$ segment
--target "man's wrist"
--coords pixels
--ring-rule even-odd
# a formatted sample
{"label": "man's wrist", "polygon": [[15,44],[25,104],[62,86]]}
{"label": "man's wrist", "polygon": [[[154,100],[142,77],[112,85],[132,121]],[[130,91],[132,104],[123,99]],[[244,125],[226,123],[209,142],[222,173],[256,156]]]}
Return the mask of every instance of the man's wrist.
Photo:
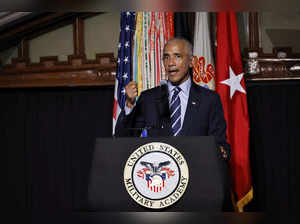
{"label": "man's wrist", "polygon": [[136,104],[135,102],[131,107],[130,102],[128,104],[126,100],[124,110],[125,110],[125,114],[126,116],[130,114],[135,106]]}
{"label": "man's wrist", "polygon": [[227,152],[226,151],[223,146],[220,146],[218,147],[220,150],[223,158],[227,160],[228,158]]}
{"label": "man's wrist", "polygon": [[136,102],[131,102],[130,100],[126,100],[126,106],[129,108],[133,108],[135,103]]}

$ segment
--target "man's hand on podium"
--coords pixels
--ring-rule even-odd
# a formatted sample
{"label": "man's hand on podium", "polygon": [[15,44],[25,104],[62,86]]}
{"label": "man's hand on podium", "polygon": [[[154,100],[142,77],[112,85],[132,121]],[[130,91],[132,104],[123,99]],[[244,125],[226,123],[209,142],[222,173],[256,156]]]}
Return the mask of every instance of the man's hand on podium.
{"label": "man's hand on podium", "polygon": [[222,156],[226,161],[228,157],[226,150],[225,152],[225,150],[223,146],[219,146],[220,151],[221,151]]}

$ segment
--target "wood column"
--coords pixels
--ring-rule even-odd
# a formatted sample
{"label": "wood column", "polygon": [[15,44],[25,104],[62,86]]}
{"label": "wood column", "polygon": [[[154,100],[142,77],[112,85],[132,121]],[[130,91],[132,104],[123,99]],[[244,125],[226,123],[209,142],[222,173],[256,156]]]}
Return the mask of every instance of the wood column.
{"label": "wood column", "polygon": [[83,56],[85,55],[84,40],[84,22],[82,18],[78,17],[77,17],[74,22],[73,25],[73,33],[74,51],[74,56]]}
{"label": "wood column", "polygon": [[259,48],[259,33],[258,16],[258,12],[249,12],[249,46],[249,50],[258,50]]}
{"label": "wood column", "polygon": [[29,45],[28,40],[23,39],[20,44],[18,48],[18,57],[21,58],[29,58]]}

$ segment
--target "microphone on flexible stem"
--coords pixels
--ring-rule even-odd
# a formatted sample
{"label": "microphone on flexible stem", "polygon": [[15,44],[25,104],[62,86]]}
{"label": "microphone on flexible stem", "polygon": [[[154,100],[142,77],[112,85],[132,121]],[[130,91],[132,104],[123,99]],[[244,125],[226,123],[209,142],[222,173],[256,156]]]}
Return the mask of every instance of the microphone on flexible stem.
{"label": "microphone on flexible stem", "polygon": [[152,134],[163,128],[163,125],[165,118],[166,120],[169,115],[169,110],[168,95],[168,91],[167,80],[161,80],[159,86],[160,90],[159,96],[157,99],[156,104],[157,102],[156,107],[158,115],[158,120],[149,126],[142,127],[136,128],[126,128],[129,130],[135,132],[141,132],[140,137],[148,137],[148,131],[151,130],[152,130]]}
{"label": "microphone on flexible stem", "polygon": [[167,85],[167,80],[166,79],[162,79],[160,82],[159,86],[160,84],[160,86]]}
{"label": "microphone on flexible stem", "polygon": [[159,116],[158,119],[152,126],[142,128],[141,137],[148,137],[148,130],[152,129],[154,131],[163,128],[163,120],[165,120],[168,114],[168,90],[167,80],[163,79],[160,82],[159,86],[160,90],[160,95],[157,100],[156,109]]}
{"label": "microphone on flexible stem", "polygon": [[156,124],[156,128],[159,129],[163,128],[164,124],[168,118],[169,116],[169,106],[168,93],[168,89],[167,80],[164,80],[164,79],[160,81],[160,86],[159,84],[160,90],[160,95],[157,102],[157,108],[159,117],[158,119],[158,123]]}
{"label": "microphone on flexible stem", "polygon": [[163,79],[161,80],[159,85],[161,89],[163,88],[167,88],[167,80]]}
{"label": "microphone on flexible stem", "polygon": [[165,79],[161,80],[159,85],[160,89],[160,100],[162,101],[166,99],[164,98],[168,98],[168,89],[167,80],[163,80]]}

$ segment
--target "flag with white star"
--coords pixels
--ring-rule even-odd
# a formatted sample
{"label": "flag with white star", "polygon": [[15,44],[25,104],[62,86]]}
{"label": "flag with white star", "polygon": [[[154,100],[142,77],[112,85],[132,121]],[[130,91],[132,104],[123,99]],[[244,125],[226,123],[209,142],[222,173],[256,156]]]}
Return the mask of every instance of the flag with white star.
{"label": "flag with white star", "polygon": [[120,22],[120,32],[118,48],[117,69],[115,85],[114,99],[113,118],[113,134],[114,136],[114,131],[117,120],[121,110],[124,108],[126,99],[125,91],[125,87],[130,81],[132,76],[131,73],[131,63],[132,55],[131,57],[132,41],[132,36],[134,32],[135,26],[135,13],[131,12],[122,12]]}
{"label": "flag with white star", "polygon": [[217,12],[217,40],[216,63],[216,90],[220,95],[224,110],[224,114],[227,124],[227,128],[226,132],[228,141],[231,147],[230,169],[233,182],[233,194],[234,196],[236,209],[241,212],[243,211],[243,207],[253,198],[253,191],[251,179],[249,149],[249,120],[247,99],[244,76],[239,43],[238,28],[236,20],[235,13]]}

